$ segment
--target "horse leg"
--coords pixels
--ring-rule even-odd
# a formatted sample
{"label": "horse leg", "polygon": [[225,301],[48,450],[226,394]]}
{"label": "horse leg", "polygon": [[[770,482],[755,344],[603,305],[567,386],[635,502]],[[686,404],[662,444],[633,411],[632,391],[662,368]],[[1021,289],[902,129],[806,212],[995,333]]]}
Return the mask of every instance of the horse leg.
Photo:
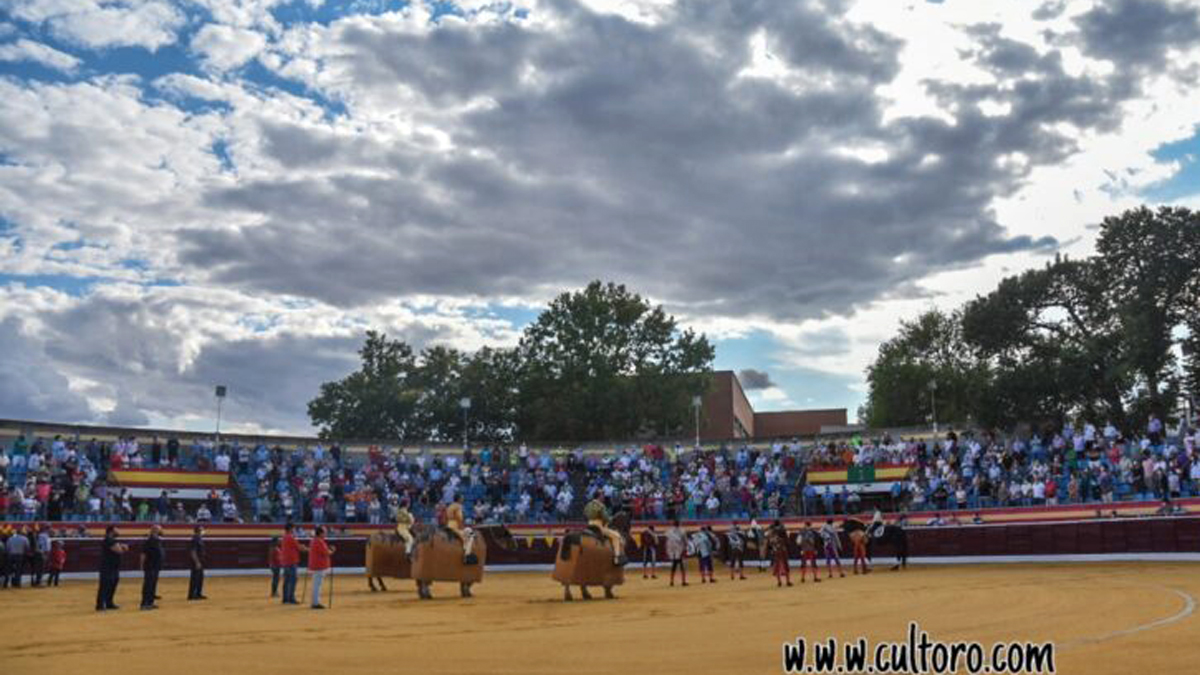
{"label": "horse leg", "polygon": [[460,584],[460,589],[461,597],[468,598],[473,596],[471,592],[471,584],[464,582]]}
{"label": "horse leg", "polygon": [[368,581],[369,587],[371,592],[377,592],[373,577],[368,576]]}
{"label": "horse leg", "polygon": [[383,577],[380,577],[377,579],[381,590],[385,592],[388,590],[385,584],[384,583]]}
{"label": "horse leg", "polygon": [[592,596],[588,590],[587,586],[581,585],[580,588],[582,596],[584,600],[591,600]]}
{"label": "horse leg", "polygon": [[571,593],[569,584],[563,584],[564,596],[564,601],[573,601],[573,597]]}
{"label": "horse leg", "polygon": [[615,599],[616,597],[613,592],[611,586],[604,586],[605,599]]}

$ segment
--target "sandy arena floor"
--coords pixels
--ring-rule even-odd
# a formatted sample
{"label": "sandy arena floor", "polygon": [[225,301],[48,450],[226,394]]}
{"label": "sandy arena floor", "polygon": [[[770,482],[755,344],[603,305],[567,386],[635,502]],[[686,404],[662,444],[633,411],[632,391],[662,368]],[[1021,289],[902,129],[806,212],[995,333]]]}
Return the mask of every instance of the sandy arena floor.
{"label": "sandy arena floor", "polygon": [[814,642],[828,637],[902,640],[910,619],[941,641],[1054,640],[1059,674],[1200,673],[1200,616],[1192,611],[1200,594],[1200,566],[1193,564],[1131,564],[927,566],[777,589],[770,575],[751,570],[748,580],[705,585],[669,588],[663,573],[657,581],[644,581],[636,573],[612,601],[562,603],[560,588],[543,573],[488,574],[473,600],[459,600],[450,585],[435,584],[435,601],[419,603],[410,581],[392,581],[390,593],[370,593],[362,576],[337,578],[333,609],[322,612],[279,605],[267,599],[268,580],[261,577],[209,578],[206,603],[185,603],[186,579],[163,579],[159,612],[138,612],[139,578],[123,579],[116,599],[123,609],[99,615],[93,611],[95,582],[67,581],[59,589],[0,590],[0,670],[7,675],[142,673],[228,675],[235,673],[782,673],[781,643],[803,636]]}

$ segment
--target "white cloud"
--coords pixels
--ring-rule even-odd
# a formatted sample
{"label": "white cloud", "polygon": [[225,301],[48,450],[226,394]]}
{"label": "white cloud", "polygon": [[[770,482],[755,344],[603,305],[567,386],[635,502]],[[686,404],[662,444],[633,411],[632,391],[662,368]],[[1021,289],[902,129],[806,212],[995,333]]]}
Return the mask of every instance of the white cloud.
{"label": "white cloud", "polygon": [[206,24],[191,41],[191,49],[201,57],[207,66],[220,70],[226,70],[241,66],[262,52],[266,45],[266,38],[258,31],[217,24]]}
{"label": "white cloud", "polygon": [[169,3],[158,0],[4,0],[4,4],[13,17],[33,23],[45,24],[57,38],[91,48],[100,48],[120,46],[142,46],[152,51],[176,41],[176,32],[184,23],[185,15]]}
{"label": "white cloud", "polygon": [[[50,372],[29,395],[47,401],[67,382],[78,414],[129,418],[142,407],[150,421],[202,425],[213,379],[237,386],[242,427],[304,430],[303,403],[317,382],[348,370],[360,331],[377,326],[422,344],[435,340],[470,349],[516,341],[512,325],[476,311],[490,301],[529,306],[598,275],[627,283],[717,338],[771,336],[780,346],[751,365],[780,376],[809,369],[856,380],[901,320],[932,306],[952,308],[1011,273],[1043,262],[1048,234],[1078,254],[1091,247],[1091,223],[1139,202],[1139,191],[1178,170],[1149,152],[1195,130],[1197,85],[1172,74],[1198,62],[1197,44],[1164,52],[1173,69],[1117,69],[1081,43],[1075,24],[1093,5],[1070,2],[1065,12],[1033,20],[1019,3],[834,2],[590,0],[582,5],[534,2],[528,18],[472,0],[467,17],[432,23],[426,6],[320,24],[278,25],[270,13],[277,0],[204,1],[213,17],[188,43],[200,73],[168,73],[150,82],[113,72],[68,84],[0,79],[0,215],[13,226],[0,231],[0,271],[96,279],[88,292],[72,295],[14,284],[0,290],[1,339]],[[41,34],[88,47],[169,45],[185,23],[183,13],[162,2],[0,0],[14,19],[42,26]],[[323,101],[240,80],[237,68],[255,59]],[[789,392],[777,387],[756,394],[756,405],[791,406]],[[24,55],[36,41],[24,35],[5,47]],[[1162,56],[1138,43],[1138,57],[1151,64]],[[59,51],[62,67],[84,70]],[[179,287],[145,286],[165,279]]]}
{"label": "white cloud", "polygon": [[41,43],[26,39],[20,39],[14,43],[0,44],[0,61],[32,61],[63,72],[70,73],[74,72],[80,63],[79,59],[71,55],[53,48]]}

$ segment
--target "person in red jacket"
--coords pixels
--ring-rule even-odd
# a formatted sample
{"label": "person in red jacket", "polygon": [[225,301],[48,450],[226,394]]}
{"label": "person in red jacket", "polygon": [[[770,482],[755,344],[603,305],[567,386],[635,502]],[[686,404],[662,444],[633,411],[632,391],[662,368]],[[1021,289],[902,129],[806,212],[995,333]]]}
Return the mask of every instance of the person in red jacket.
{"label": "person in red jacket", "polygon": [[297,579],[297,568],[300,562],[300,546],[294,534],[294,525],[289,521],[285,526],[285,533],[280,545],[280,563],[283,569],[283,590],[282,604],[298,604],[295,594]]}
{"label": "person in red jacket", "polygon": [[58,587],[60,575],[65,567],[66,557],[65,549],[61,541],[55,540],[52,545],[48,563],[49,567],[49,572],[46,585]]}
{"label": "person in red jacket", "polygon": [[325,538],[325,530],[324,526],[318,526],[315,531],[315,537],[309,545],[309,571],[312,578],[312,596],[311,609],[326,609],[320,602],[320,594],[323,581],[332,566],[332,555],[336,549],[327,545]]}

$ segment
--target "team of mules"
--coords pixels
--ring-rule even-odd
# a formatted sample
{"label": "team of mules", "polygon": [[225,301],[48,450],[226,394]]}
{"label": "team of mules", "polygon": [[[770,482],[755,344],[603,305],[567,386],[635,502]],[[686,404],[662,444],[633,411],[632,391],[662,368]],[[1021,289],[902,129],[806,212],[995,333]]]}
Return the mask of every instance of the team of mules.
{"label": "team of mules", "polygon": [[[376,533],[369,538],[366,549],[366,574],[371,591],[387,590],[383,577],[415,580],[419,598],[430,599],[432,582],[458,582],[461,597],[472,597],[471,586],[482,581],[489,540],[507,550],[515,549],[515,541],[506,527],[498,525],[477,527],[472,550],[474,557],[469,563],[464,558],[463,545],[455,535],[444,529],[418,525],[414,530],[415,542],[412,557],[405,554],[403,541],[392,532]],[[624,583],[624,567],[614,563],[614,553],[607,538],[588,527],[568,532],[561,538],[551,578],[563,586],[564,600],[573,600],[570,586],[578,586],[583,599],[592,599],[589,587],[603,587],[605,598],[614,598],[613,588]],[[868,558],[878,544],[891,547],[896,557],[895,570],[906,567],[908,556],[907,534],[901,526],[888,524],[868,538]],[[761,560],[769,556],[766,539],[760,530],[746,530],[746,552]],[[621,513],[612,519],[611,527],[625,537],[627,549],[631,541],[629,515]],[[869,526],[858,520],[846,519],[843,531],[868,530]]]}

